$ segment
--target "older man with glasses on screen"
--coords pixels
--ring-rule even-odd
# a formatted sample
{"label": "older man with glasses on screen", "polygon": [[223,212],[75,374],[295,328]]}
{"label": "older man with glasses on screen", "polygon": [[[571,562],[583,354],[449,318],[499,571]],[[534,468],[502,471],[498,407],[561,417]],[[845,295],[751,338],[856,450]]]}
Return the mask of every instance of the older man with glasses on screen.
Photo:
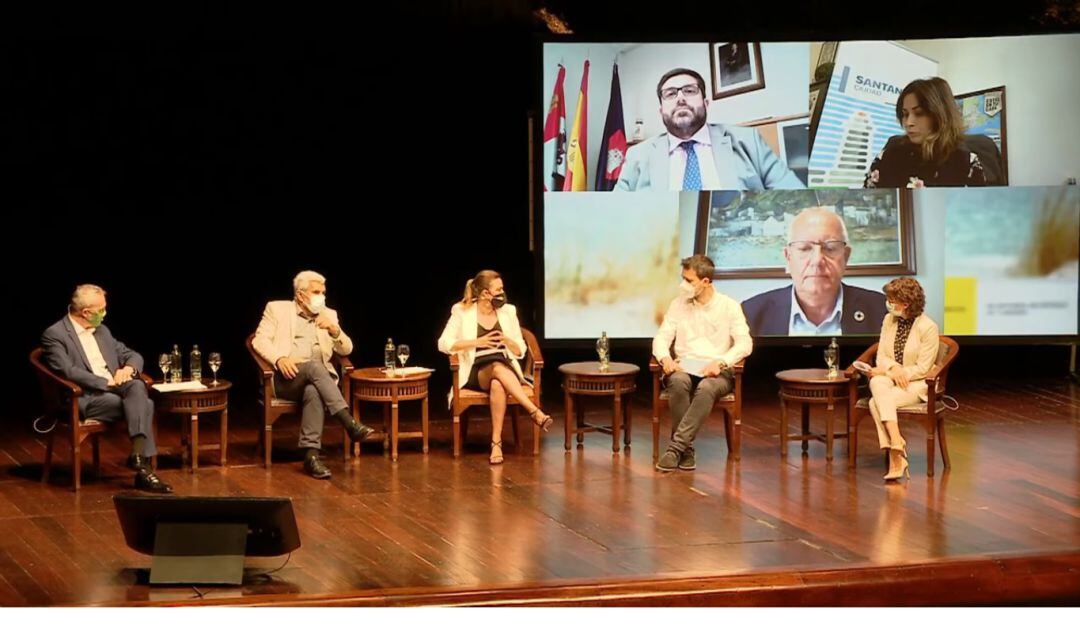
{"label": "older man with glasses on screen", "polygon": [[789,286],[765,292],[744,301],[742,305],[752,335],[781,335],[804,336],[877,333],[886,314],[885,297],[879,292],[843,284],[842,280],[852,250],[846,227],[840,215],[827,208],[815,207],[802,210],[791,223],[783,253],[793,283]]}
{"label": "older man with glasses on screen", "polygon": [[805,185],[772,150],[757,131],[751,128],[706,123],[709,101],[705,96],[705,84],[701,75],[690,69],[678,68],[667,72],[661,77],[656,90],[660,112],[666,131],[630,148],[615,190],[631,191],[652,190],[698,191],[707,190],[730,190],[803,189]]}

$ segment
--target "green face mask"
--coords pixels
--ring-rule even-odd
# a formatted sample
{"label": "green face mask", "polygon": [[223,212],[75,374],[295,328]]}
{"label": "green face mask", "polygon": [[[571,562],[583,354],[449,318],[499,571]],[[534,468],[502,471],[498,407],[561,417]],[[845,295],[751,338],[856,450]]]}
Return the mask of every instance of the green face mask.
{"label": "green face mask", "polygon": [[91,315],[87,319],[91,326],[95,328],[99,327],[103,322],[107,312],[103,309]]}

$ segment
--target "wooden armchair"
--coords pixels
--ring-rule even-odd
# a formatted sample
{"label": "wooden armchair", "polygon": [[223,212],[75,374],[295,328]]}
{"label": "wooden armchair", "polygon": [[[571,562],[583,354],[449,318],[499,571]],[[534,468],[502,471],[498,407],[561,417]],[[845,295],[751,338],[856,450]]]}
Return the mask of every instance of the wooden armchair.
{"label": "wooden armchair", "polygon": [[[246,339],[245,345],[259,369],[261,392],[259,402],[263,409],[263,420],[264,428],[259,438],[259,445],[263,452],[265,468],[270,468],[272,447],[272,428],[275,421],[283,415],[301,413],[303,407],[299,403],[274,397],[273,381],[275,370],[272,365],[259,355],[253,346],[254,333]],[[331,360],[338,369],[342,395],[351,406],[350,389],[350,373],[355,369],[348,357],[334,354]],[[350,458],[352,448],[348,436],[343,430],[343,454],[345,461]]]}
{"label": "wooden armchair", "polygon": [[[37,376],[44,402],[46,415],[55,417],[56,421],[55,426],[47,433],[46,450],[43,467],[42,482],[47,483],[50,475],[55,436],[58,428],[66,428],[70,434],[69,441],[71,448],[73,488],[77,492],[81,486],[82,456],[82,444],[89,438],[92,448],[93,465],[95,476],[100,476],[100,458],[99,435],[107,430],[109,423],[94,419],[82,419],[79,411],[78,400],[84,393],[83,389],[76,383],[63,377],[51,369],[42,359],[43,348],[34,348],[30,355],[30,362]],[[140,373],[140,379],[148,386],[152,384],[152,379],[144,373]],[[153,428],[156,436],[156,420]],[[123,424],[122,420],[117,424]]]}
{"label": "wooden armchair", "polygon": [[[467,436],[468,426],[468,416],[466,412],[472,406],[486,406],[490,403],[488,393],[459,388],[459,359],[455,353],[449,356],[452,379],[453,456],[460,457],[462,443]],[[526,343],[527,350],[522,368],[527,374],[530,370],[533,378],[532,386],[525,386],[531,400],[539,407],[541,403],[541,374],[544,362],[538,342],[534,334],[525,328],[521,330]],[[519,402],[507,394],[508,411],[511,421],[515,448],[520,442],[517,417]],[[540,426],[533,421],[533,455],[539,454],[541,433]]]}
{"label": "wooden armchair", "polygon": [[[722,397],[717,398],[714,408],[718,406],[723,409],[726,441],[729,453],[737,462],[741,459],[741,432],[742,382],[745,360],[740,360],[733,368],[734,386],[732,392]],[[661,410],[670,406],[668,391],[662,388],[663,368],[654,356],[650,356],[649,368],[652,378],[653,415],[652,420],[652,446],[653,462],[656,463],[659,457],[659,439]]]}
{"label": "wooden armchair", "polygon": [[[939,336],[939,347],[935,364],[926,376],[928,402],[897,408],[898,419],[902,420],[906,417],[921,420],[926,431],[927,475],[933,477],[935,462],[935,434],[939,443],[945,470],[951,469],[944,428],[945,404],[938,398],[945,394],[949,368],[958,354],[959,346],[955,340],[944,336]],[[869,413],[869,397],[858,398],[857,391],[859,374],[853,365],[847,368],[845,373],[849,380],[849,405],[850,443],[853,453],[851,458],[854,463],[858,440],[858,422]],[[875,342],[857,359],[873,367],[879,343]]]}

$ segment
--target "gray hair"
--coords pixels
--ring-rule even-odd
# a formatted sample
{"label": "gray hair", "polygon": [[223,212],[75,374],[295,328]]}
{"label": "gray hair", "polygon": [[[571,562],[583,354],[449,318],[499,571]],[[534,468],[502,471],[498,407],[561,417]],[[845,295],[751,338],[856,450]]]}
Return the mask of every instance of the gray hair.
{"label": "gray hair", "polygon": [[799,217],[805,214],[823,213],[830,214],[836,218],[840,225],[842,233],[842,238],[845,244],[850,244],[848,232],[843,217],[830,207],[819,206],[804,209],[798,212],[788,227],[787,234],[787,243],[793,242],[793,232],[795,224]]}
{"label": "gray hair", "polygon": [[302,290],[306,291],[312,281],[325,284],[326,278],[322,275],[314,271],[306,270],[297,274],[293,281],[293,285],[294,293]]}
{"label": "gray hair", "polygon": [[77,313],[91,306],[92,302],[91,298],[98,294],[104,296],[106,293],[104,289],[99,286],[92,284],[82,284],[76,287],[71,297],[69,308],[71,311]]}

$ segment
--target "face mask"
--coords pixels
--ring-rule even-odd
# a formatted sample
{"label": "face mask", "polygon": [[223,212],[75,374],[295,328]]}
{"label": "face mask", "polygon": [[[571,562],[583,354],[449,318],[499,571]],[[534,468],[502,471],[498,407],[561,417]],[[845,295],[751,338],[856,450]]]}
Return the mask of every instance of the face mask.
{"label": "face mask", "polygon": [[310,295],[307,304],[308,308],[312,313],[318,315],[326,308],[325,294],[319,294],[317,295]]}
{"label": "face mask", "polygon": [[888,313],[898,318],[904,318],[904,313],[896,309],[896,308],[891,302],[887,301],[885,305]]}
{"label": "face mask", "polygon": [[95,313],[86,318],[91,327],[96,328],[100,327],[106,315],[106,311],[103,309]]}
{"label": "face mask", "polygon": [[492,306],[497,309],[502,308],[507,302],[507,298],[505,292],[500,294],[492,297],[491,302]]}

